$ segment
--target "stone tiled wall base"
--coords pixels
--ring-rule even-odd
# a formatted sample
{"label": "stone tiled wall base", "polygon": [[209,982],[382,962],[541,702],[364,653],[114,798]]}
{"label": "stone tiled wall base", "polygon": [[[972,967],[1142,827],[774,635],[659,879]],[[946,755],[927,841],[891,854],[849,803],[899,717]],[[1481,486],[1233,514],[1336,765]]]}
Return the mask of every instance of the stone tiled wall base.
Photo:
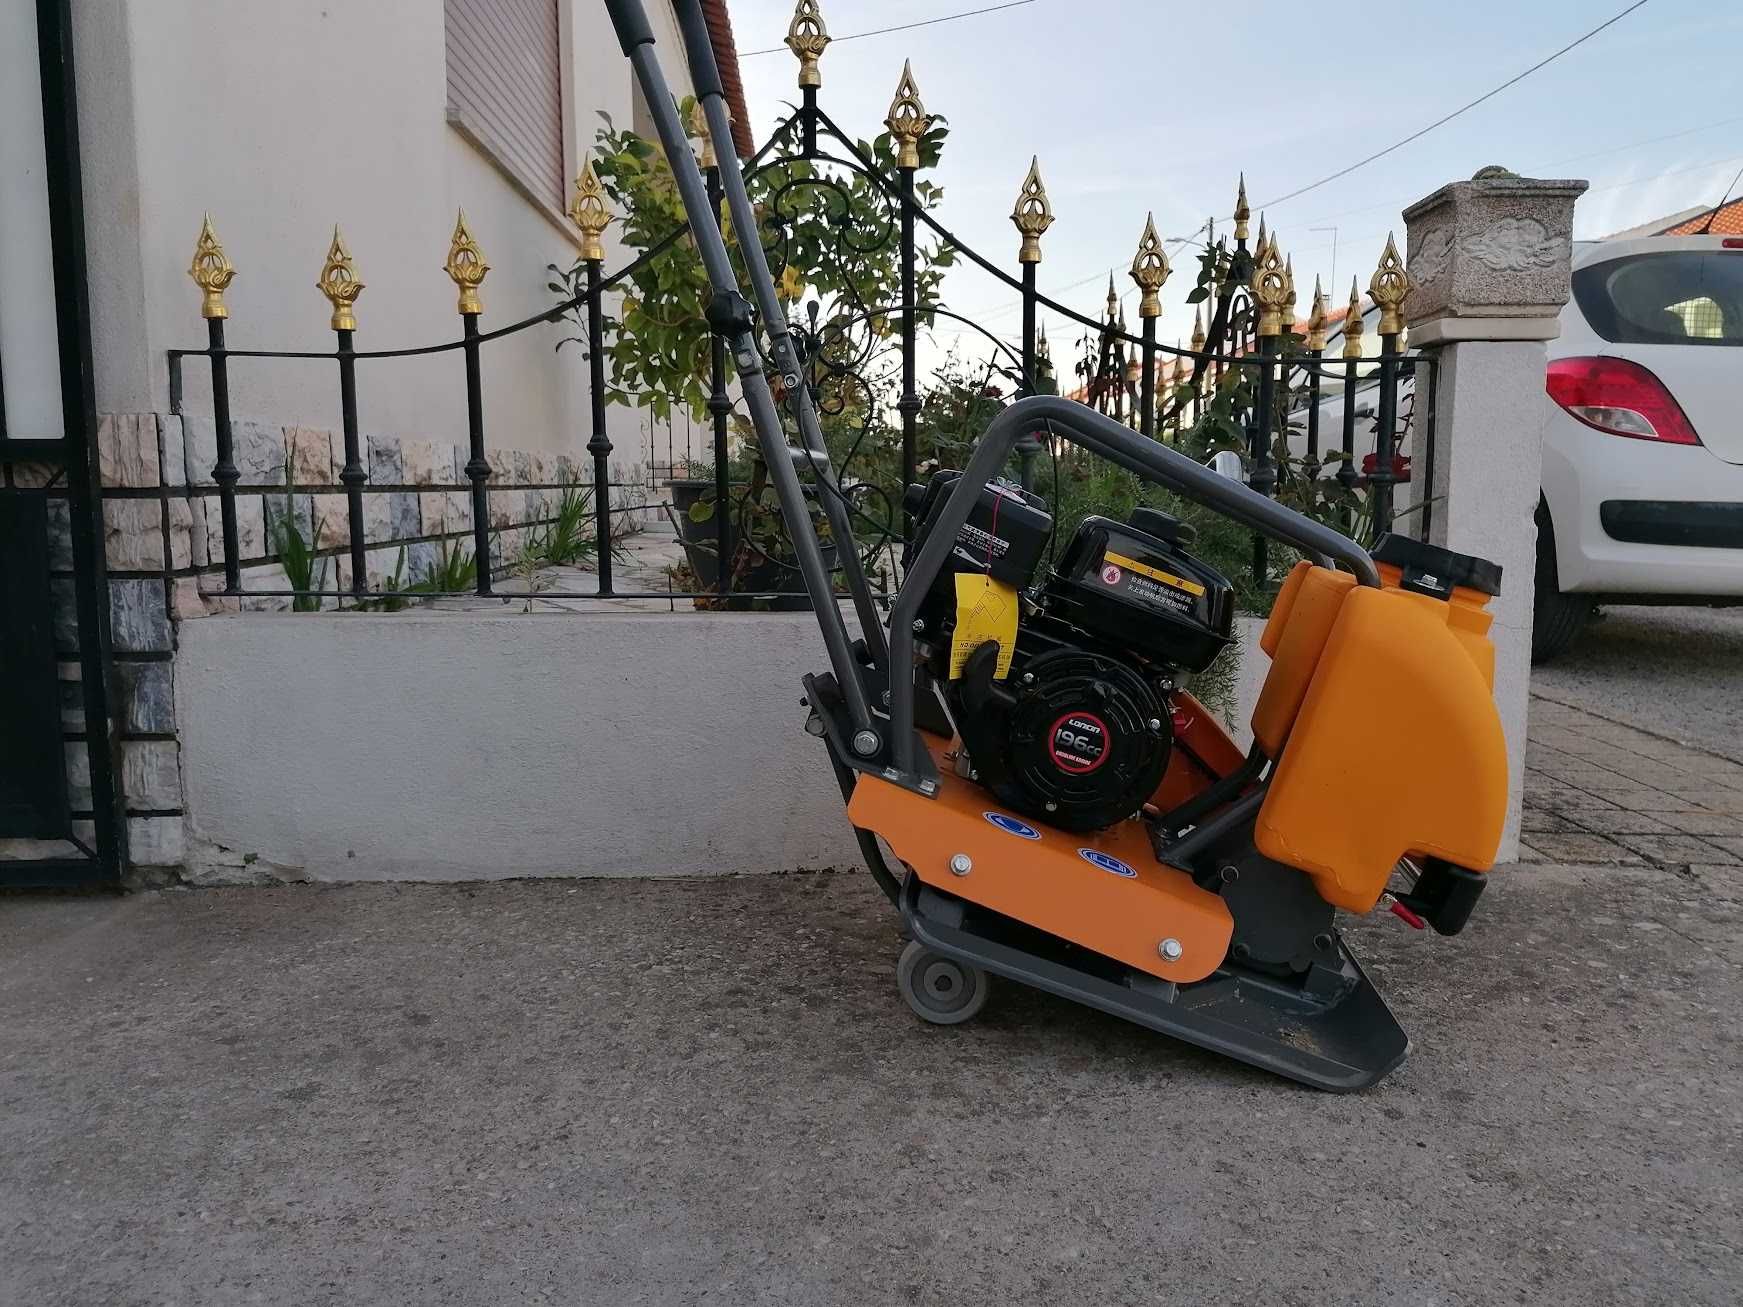
{"label": "stone tiled wall base", "polygon": [[[222,598],[222,515],[211,471],[217,460],[216,426],[211,418],[162,414],[113,414],[99,422],[98,459],[105,493],[104,521],[122,753],[120,775],[126,800],[130,862],[133,870],[205,868],[231,882],[254,874],[237,855],[191,835],[185,826],[173,672],[178,623],[217,612],[290,608],[290,597]],[[243,589],[291,589],[276,548],[277,526],[289,520],[317,550],[332,551],[317,563],[318,586],[345,590],[351,586],[347,501],[338,481],[344,458],[343,438],[328,430],[245,420],[231,423],[232,455],[240,474],[235,502]],[[466,448],[438,441],[368,435],[362,454],[372,485],[396,487],[363,495],[368,587],[380,589],[424,579],[445,550],[471,552],[473,523]],[[500,448],[488,452],[493,569],[503,570],[518,552],[528,526],[554,514],[564,491],[549,487],[591,480],[590,459]],[[56,645],[65,657],[77,654],[69,522],[64,498],[50,500]],[[613,527],[622,534],[640,530],[651,518],[640,463],[613,461]],[[65,730],[84,728],[77,662],[62,661],[61,674]],[[91,804],[83,745],[68,747],[69,781],[77,807]],[[19,485],[47,485],[49,470],[20,467]],[[283,869],[266,869],[263,879],[284,879]]]}

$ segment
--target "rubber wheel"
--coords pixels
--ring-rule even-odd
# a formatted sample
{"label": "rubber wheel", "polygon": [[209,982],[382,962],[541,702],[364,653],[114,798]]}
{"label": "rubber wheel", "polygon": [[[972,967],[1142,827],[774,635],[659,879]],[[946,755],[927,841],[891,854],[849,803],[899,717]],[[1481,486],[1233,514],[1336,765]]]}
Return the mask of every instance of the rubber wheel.
{"label": "rubber wheel", "polygon": [[1546,503],[1541,500],[1536,515],[1537,535],[1534,603],[1531,658],[1533,665],[1548,662],[1563,653],[1587,625],[1594,613],[1594,605],[1590,600],[1576,594],[1565,594],[1560,591],[1555,552],[1554,534]]}
{"label": "rubber wheel", "polygon": [[916,940],[908,942],[900,957],[896,972],[898,987],[905,1001],[918,1016],[931,1024],[952,1025],[970,1020],[985,1006],[990,990],[990,979],[984,970],[937,953]]}

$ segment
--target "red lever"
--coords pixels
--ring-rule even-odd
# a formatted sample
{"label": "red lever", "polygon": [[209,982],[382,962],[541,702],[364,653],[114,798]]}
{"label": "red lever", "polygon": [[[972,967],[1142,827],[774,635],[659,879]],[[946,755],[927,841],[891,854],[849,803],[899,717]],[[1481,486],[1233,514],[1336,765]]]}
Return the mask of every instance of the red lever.
{"label": "red lever", "polygon": [[1422,930],[1427,926],[1423,918],[1400,902],[1392,898],[1389,903],[1390,910],[1413,929]]}

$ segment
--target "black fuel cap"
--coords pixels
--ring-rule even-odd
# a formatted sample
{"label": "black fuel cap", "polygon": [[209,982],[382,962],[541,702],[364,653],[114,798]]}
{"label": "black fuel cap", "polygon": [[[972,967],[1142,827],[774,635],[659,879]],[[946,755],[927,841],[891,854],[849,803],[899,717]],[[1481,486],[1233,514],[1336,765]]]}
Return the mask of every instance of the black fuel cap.
{"label": "black fuel cap", "polygon": [[1196,538],[1196,529],[1178,518],[1162,510],[1145,506],[1133,508],[1127,519],[1127,525],[1163,543],[1189,546]]}
{"label": "black fuel cap", "polygon": [[1503,568],[1499,564],[1474,556],[1461,554],[1389,532],[1381,537],[1370,552],[1375,561],[1398,567],[1402,573],[1401,588],[1443,599],[1449,598],[1453,588],[1463,586],[1493,597],[1499,595]]}

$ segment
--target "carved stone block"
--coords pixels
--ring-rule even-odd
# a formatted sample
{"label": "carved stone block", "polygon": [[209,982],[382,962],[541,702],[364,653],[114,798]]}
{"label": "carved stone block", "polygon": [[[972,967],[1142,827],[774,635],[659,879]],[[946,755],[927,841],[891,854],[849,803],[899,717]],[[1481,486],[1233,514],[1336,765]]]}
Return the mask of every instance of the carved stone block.
{"label": "carved stone block", "polygon": [[[1485,168],[1470,181],[1451,183],[1403,211],[1408,230],[1408,269],[1413,288],[1404,306],[1413,342],[1426,345],[1436,333],[1430,325],[1447,318],[1529,320],[1498,326],[1489,338],[1546,339],[1555,336],[1554,320],[1569,296],[1572,212],[1575,200],[1587,187],[1584,181],[1523,178],[1496,168]],[[1485,338],[1474,331],[1457,331],[1456,338]]]}

